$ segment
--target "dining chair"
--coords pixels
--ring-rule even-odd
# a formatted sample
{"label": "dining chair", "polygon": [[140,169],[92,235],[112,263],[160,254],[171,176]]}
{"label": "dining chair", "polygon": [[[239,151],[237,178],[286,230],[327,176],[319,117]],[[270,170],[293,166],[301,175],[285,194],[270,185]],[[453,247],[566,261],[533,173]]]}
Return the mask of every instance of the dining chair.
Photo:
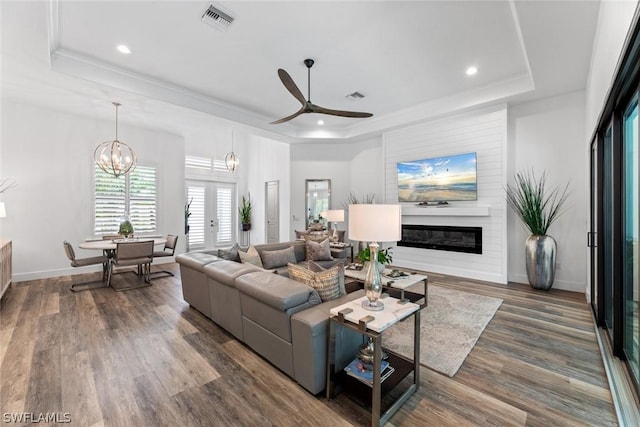
{"label": "dining chair", "polygon": [[153,260],[153,256],[154,240],[146,241],[122,242],[116,243],[116,249],[114,255],[110,260],[107,283],[110,287],[114,268],[117,267],[138,266],[138,271],[142,271],[143,283],[135,285],[123,287],[112,287],[117,291],[129,290],[151,285],[150,278],[150,266]]}
{"label": "dining chair", "polygon": [[[169,257],[174,256],[175,251],[177,244],[178,236],[169,234],[168,233],[165,243],[164,247],[162,251],[154,251],[153,256],[154,258]],[[164,270],[149,273],[152,275],[151,279],[154,279],[163,277],[174,276],[174,274],[170,271]]]}
{"label": "dining chair", "polygon": [[102,264],[103,268],[102,277],[102,282],[86,282],[74,283],[72,278],[72,285],[70,290],[75,292],[100,287],[106,287],[105,283],[108,273],[109,259],[106,255],[84,258],[76,258],[75,252],[72,245],[68,241],[64,241],[63,244],[66,255],[71,262],[71,266],[75,268],[80,267]]}

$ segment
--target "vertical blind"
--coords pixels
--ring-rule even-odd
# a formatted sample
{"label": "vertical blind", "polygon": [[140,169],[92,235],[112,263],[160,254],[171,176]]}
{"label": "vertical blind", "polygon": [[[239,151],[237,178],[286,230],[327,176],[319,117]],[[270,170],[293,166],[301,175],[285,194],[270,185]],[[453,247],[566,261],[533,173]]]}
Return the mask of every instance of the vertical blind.
{"label": "vertical blind", "polygon": [[233,195],[232,187],[217,187],[217,213],[218,225],[216,241],[216,245],[224,245],[232,243],[233,235],[233,220],[232,213],[234,210],[232,205]]}
{"label": "vertical blind", "polygon": [[123,220],[127,211],[135,233],[148,233],[157,231],[157,173],[154,167],[138,165],[133,171],[124,176],[114,177],[104,172],[96,164],[95,169],[95,218],[94,233],[98,235],[118,233],[119,225]]}
{"label": "vertical blind", "polygon": [[193,184],[189,184],[187,190],[188,199],[191,203],[190,208],[191,215],[188,220],[189,228],[188,238],[189,248],[197,248],[205,246],[205,187]]}

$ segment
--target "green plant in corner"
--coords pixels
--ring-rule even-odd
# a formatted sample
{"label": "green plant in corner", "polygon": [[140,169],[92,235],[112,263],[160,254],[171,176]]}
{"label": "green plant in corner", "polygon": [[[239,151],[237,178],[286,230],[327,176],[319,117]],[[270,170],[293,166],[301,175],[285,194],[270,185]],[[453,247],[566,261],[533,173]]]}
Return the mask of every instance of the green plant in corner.
{"label": "green plant in corner", "polygon": [[248,197],[242,196],[242,201],[241,205],[238,209],[239,214],[241,223],[243,227],[243,231],[249,230],[251,226],[251,220],[252,204],[250,200],[250,193]]}
{"label": "green plant in corner", "polygon": [[[392,254],[391,252],[392,248],[387,248],[378,250],[378,255],[377,259],[379,263],[384,265],[391,264],[392,260]],[[366,262],[370,261],[371,256],[369,247],[367,247],[360,251],[357,256],[359,258],[360,262],[364,264]]]}
{"label": "green plant in corner", "polygon": [[528,281],[533,289],[546,290],[551,289],[555,277],[557,244],[553,238],[547,234],[549,228],[563,212],[563,207],[568,197],[569,183],[563,188],[557,187],[547,192],[546,187],[546,172],[537,180],[533,172],[515,173],[515,186],[508,185],[506,189],[506,200],[508,204],[525,226],[532,233],[525,242],[525,264]]}
{"label": "green plant in corner", "polygon": [[555,221],[563,211],[562,208],[569,194],[569,182],[561,191],[560,188],[556,188],[546,193],[546,173],[543,173],[540,179],[537,179],[532,171],[525,173],[515,173],[515,186],[507,185],[506,194],[507,203],[513,210],[526,227],[532,234],[541,236],[546,235],[549,228]]}

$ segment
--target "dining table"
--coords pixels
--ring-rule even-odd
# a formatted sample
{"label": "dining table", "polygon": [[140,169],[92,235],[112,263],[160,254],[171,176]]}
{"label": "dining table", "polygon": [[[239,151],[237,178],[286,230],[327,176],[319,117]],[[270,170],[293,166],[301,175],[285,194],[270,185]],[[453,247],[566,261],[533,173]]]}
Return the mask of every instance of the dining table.
{"label": "dining table", "polygon": [[89,250],[102,250],[106,252],[108,256],[113,255],[117,247],[117,243],[138,242],[153,240],[155,245],[164,245],[166,241],[166,237],[151,237],[147,238],[143,237],[135,238],[128,238],[130,239],[123,238],[119,239],[99,240],[86,241],[78,245],[79,248]]}

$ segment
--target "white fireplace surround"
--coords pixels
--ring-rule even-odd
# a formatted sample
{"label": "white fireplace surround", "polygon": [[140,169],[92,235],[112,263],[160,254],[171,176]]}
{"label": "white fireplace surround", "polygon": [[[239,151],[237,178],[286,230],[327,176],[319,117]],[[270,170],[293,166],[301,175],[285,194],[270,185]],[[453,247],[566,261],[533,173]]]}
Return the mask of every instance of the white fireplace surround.
{"label": "white fireplace surround", "polygon": [[396,164],[401,162],[471,152],[477,152],[477,166],[478,200],[473,202],[451,202],[444,206],[419,206],[409,203],[402,203],[402,224],[483,227],[483,254],[470,254],[397,246],[393,248],[394,265],[506,284],[508,279],[507,270],[507,217],[504,190],[506,183],[506,168],[507,116],[506,106],[503,105],[474,111],[389,132],[383,135],[384,191],[386,203],[398,203],[397,176]]}

